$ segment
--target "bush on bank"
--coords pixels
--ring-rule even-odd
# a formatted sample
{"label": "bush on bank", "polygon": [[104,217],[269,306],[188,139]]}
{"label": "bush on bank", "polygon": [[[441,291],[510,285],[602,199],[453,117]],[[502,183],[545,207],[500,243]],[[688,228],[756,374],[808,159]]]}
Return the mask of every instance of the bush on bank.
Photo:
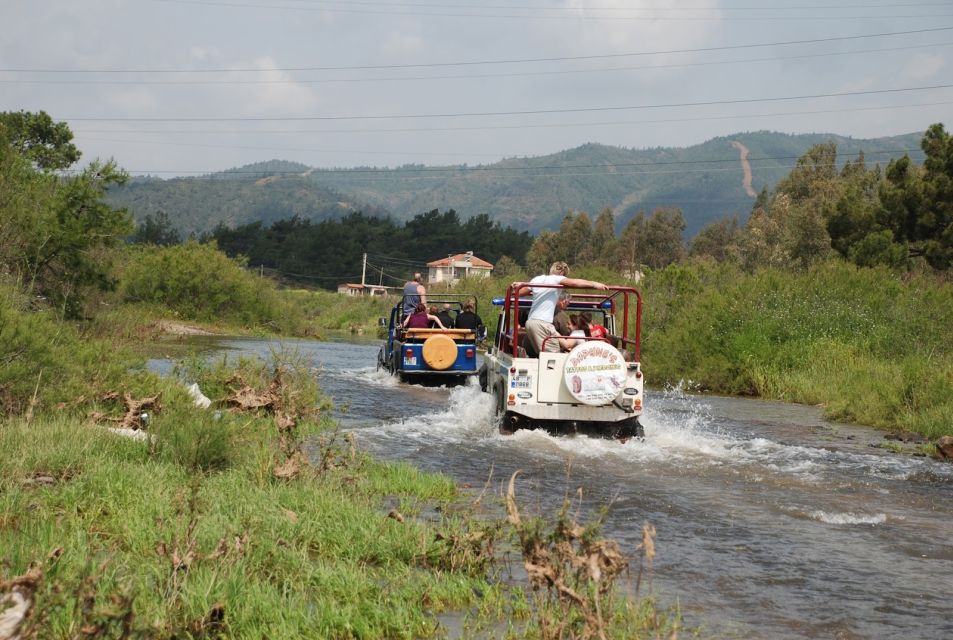
{"label": "bush on bank", "polygon": [[30,300],[12,287],[0,285],[0,400],[0,417],[56,410],[73,414],[102,409],[101,395],[122,388],[138,394],[145,391],[146,386],[140,378],[130,376],[129,371],[140,363],[123,349],[108,341],[86,339],[73,324],[61,321],[51,309],[36,311],[30,309]]}
{"label": "bush on bank", "polygon": [[189,241],[181,245],[161,246],[148,245],[130,248],[120,275],[119,287],[123,302],[163,306],[180,319],[248,326],[264,326],[275,332],[297,335],[305,333],[305,313],[280,292],[271,280],[260,278],[246,271],[242,263],[229,258],[215,247],[214,243],[205,244]]}
{"label": "bush on bank", "polygon": [[825,406],[828,418],[886,428],[913,430],[928,436],[953,433],[953,293],[953,286],[930,275],[901,277],[886,269],[865,269],[836,260],[797,274],[764,268],[751,275],[726,265],[703,264],[677,265],[649,274],[643,286],[646,303],[643,358],[647,375],[654,384],[671,384],[690,379],[699,389],[719,393],[750,395]]}
{"label": "bush on bank", "polygon": [[327,332],[346,332],[354,334],[375,335],[380,318],[389,318],[390,310],[400,297],[391,295],[367,297],[359,296],[350,296],[322,290],[283,290],[282,294],[290,305],[303,315],[319,335],[323,335]]}

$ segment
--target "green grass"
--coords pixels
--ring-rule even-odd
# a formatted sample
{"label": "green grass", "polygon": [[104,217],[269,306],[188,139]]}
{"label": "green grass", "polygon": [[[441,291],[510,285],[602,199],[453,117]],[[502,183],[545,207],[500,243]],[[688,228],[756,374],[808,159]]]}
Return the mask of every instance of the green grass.
{"label": "green grass", "polygon": [[[210,472],[195,471],[190,458],[155,454],[149,444],[123,438],[72,419],[6,422],[0,430],[0,450],[5,451],[0,480],[0,545],[4,550],[3,577],[21,574],[35,561],[46,571],[38,595],[37,609],[50,638],[71,637],[83,617],[77,615],[75,598],[87,591],[97,616],[106,618],[119,594],[131,595],[136,625],[143,633],[181,633],[218,603],[223,603],[228,637],[424,637],[434,629],[429,612],[471,604],[476,588],[489,588],[481,572],[430,570],[428,556],[438,552],[433,531],[409,518],[403,523],[387,517],[386,502],[394,497],[425,504],[445,504],[457,496],[448,479],[424,474],[406,467],[379,465],[361,454],[355,462],[321,474],[305,474],[287,483],[270,475],[271,435],[242,425],[238,418],[226,417],[222,428],[234,430],[236,449]],[[209,416],[193,417],[186,427],[194,429]],[[45,560],[55,549],[63,549],[55,561]]]}
{"label": "green grass", "polygon": [[903,280],[884,270],[861,269],[841,263],[829,263],[801,275],[765,270],[750,275],[729,267],[704,264],[677,266],[650,275],[643,288],[647,300],[644,352],[645,371],[654,384],[674,383],[689,378],[712,392],[753,395],[824,406],[828,418],[890,429],[916,431],[930,438],[953,433],[953,291],[951,284],[922,275]]}

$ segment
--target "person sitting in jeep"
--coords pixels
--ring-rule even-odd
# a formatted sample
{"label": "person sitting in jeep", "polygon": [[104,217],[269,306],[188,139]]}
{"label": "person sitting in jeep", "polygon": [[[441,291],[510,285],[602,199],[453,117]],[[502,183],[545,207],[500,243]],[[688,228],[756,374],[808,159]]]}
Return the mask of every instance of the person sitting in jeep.
{"label": "person sitting in jeep", "polygon": [[478,328],[483,326],[483,322],[479,315],[475,313],[475,309],[472,302],[468,301],[464,305],[462,311],[457,314],[455,321],[455,328],[462,329],[468,329],[478,333]]}

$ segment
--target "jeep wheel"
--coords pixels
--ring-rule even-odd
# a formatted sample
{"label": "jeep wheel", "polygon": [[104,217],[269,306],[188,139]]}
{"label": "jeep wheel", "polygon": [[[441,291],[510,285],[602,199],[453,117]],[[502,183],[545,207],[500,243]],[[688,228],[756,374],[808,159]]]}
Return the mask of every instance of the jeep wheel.
{"label": "jeep wheel", "polygon": [[502,385],[498,385],[494,389],[493,393],[494,397],[495,411],[494,415],[500,435],[512,435],[515,431],[512,424],[512,416],[506,410],[506,400],[504,391]]}

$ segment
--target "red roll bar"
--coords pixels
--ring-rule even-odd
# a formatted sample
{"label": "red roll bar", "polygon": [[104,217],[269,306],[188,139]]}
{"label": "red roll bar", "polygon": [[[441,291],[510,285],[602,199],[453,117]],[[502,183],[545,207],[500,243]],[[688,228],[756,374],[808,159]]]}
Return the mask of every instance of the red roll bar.
{"label": "red roll bar", "polygon": [[[634,346],[634,356],[636,361],[640,361],[642,299],[640,291],[634,287],[616,286],[609,286],[608,291],[573,295],[573,302],[592,302],[593,309],[604,309],[607,302],[609,303],[609,313],[615,316],[617,309],[617,297],[622,296],[622,321],[621,332],[617,335],[623,346],[630,345]],[[558,284],[531,284],[527,282],[515,282],[508,286],[503,304],[503,326],[499,328],[499,335],[504,335],[512,326],[512,338],[510,346],[513,357],[518,357],[520,332],[519,317],[520,303],[526,304],[532,300],[525,298],[518,301],[515,296],[522,287],[565,289],[576,291],[593,291],[585,287],[568,287]],[[636,309],[634,338],[629,337],[630,294],[636,296]]]}

